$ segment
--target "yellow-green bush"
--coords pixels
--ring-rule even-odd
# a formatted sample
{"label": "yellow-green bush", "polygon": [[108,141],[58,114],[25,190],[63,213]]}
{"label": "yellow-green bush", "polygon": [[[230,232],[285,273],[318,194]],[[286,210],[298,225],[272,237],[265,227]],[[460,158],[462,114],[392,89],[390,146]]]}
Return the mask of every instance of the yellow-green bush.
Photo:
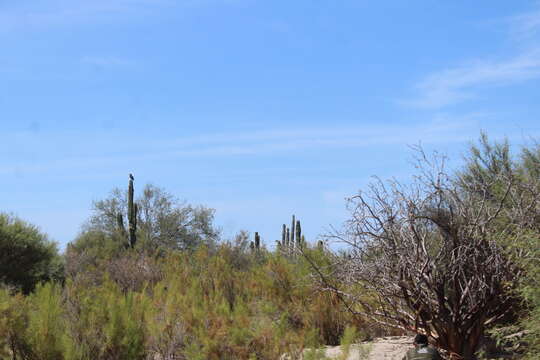
{"label": "yellow-green bush", "polygon": [[[88,360],[93,359],[113,360],[130,359],[221,359],[226,360],[277,359],[284,353],[299,354],[303,348],[322,345],[339,340],[345,327],[357,323],[347,314],[335,295],[320,291],[311,278],[309,264],[300,257],[292,259],[262,251],[256,256],[248,252],[240,254],[228,244],[215,249],[201,248],[194,252],[173,252],[162,258],[149,258],[137,253],[123,254],[94,263],[88,272],[78,271],[68,278],[63,287],[53,283],[44,284],[28,297],[0,290],[0,353],[2,357],[12,357],[15,351],[18,359]],[[111,267],[111,262],[126,264],[126,268]],[[239,254],[245,259],[237,262]],[[123,275],[115,272],[127,270]]]}
{"label": "yellow-green bush", "polygon": [[11,294],[9,290],[4,288],[0,288],[0,358],[7,358],[13,355],[14,359],[16,356],[23,357],[28,353],[29,348],[26,343],[24,334],[27,327],[28,316],[27,309],[27,300],[21,293]]}
{"label": "yellow-green bush", "polygon": [[33,358],[43,360],[55,360],[62,357],[62,340],[65,322],[63,318],[62,295],[61,296],[62,289],[57,285],[53,283],[48,283],[38,286],[35,292],[28,297],[28,324],[25,333],[27,342],[31,349]]}

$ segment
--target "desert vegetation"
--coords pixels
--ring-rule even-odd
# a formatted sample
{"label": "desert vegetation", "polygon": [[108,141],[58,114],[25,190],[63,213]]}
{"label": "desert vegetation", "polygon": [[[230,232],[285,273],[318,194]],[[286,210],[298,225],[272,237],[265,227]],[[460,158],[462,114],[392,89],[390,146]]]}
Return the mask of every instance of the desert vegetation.
{"label": "desert vegetation", "polygon": [[12,215],[0,214],[0,359],[104,359],[278,359],[284,355],[297,359],[307,348],[315,351],[322,346],[343,344],[346,350],[352,343],[384,335],[426,333],[443,353],[451,359],[475,359],[503,353],[516,358],[537,359],[540,352],[540,147],[536,144],[512,153],[508,142],[493,143],[483,134],[478,143],[470,148],[466,160],[458,170],[446,170],[444,156],[426,154],[419,148],[413,150],[417,160],[416,176],[408,183],[378,179],[349,200],[350,217],[343,226],[316,239],[305,239],[300,220],[293,216],[291,224],[276,224],[275,244],[262,244],[259,233],[240,232],[232,239],[224,239],[213,223],[214,210],[181,202],[162,188],[147,184],[137,196],[134,179],[130,174],[127,191],[115,188],[108,198],[95,202],[92,213],[76,237],[60,255],[55,244],[34,226]]}

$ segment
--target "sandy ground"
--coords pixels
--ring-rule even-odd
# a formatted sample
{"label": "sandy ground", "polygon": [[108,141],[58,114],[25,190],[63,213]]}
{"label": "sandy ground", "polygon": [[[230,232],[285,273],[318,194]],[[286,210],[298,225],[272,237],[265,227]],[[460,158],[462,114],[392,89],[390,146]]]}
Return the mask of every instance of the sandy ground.
{"label": "sandy ground", "polygon": [[[380,338],[370,343],[351,346],[351,350],[346,360],[401,360],[408,349],[412,348],[412,337],[386,337],[384,338]],[[330,347],[326,349],[326,356],[330,358],[338,358],[341,354],[341,350],[339,346],[337,347]]]}

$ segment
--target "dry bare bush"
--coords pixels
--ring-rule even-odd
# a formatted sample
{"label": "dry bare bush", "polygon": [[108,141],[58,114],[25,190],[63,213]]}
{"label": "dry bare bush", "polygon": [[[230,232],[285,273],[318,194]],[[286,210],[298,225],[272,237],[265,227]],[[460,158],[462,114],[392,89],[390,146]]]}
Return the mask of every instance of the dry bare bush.
{"label": "dry bare bush", "polygon": [[472,359],[486,327],[505,317],[513,310],[516,298],[512,291],[522,270],[516,266],[504,245],[506,241],[537,218],[539,199],[538,189],[523,182],[518,183],[511,169],[500,168],[488,177],[469,182],[470,187],[466,188],[445,171],[445,157],[439,156],[428,157],[418,148],[417,168],[419,173],[409,185],[393,180],[385,182],[378,179],[370,185],[369,190],[350,199],[349,203],[352,216],[344,231],[335,231],[330,237],[350,245],[346,256],[336,256],[334,268],[340,270],[333,275],[351,286],[362,289],[373,296],[361,297],[330,285],[326,278],[322,280],[327,289],[338,292],[351,306],[352,311],[362,313],[382,325],[406,330],[423,331],[434,338],[438,346],[449,351],[452,359]]}
{"label": "dry bare bush", "polygon": [[107,268],[109,275],[114,282],[117,283],[124,292],[131,291],[140,291],[147,285],[151,285],[155,284],[162,279],[163,275],[160,267],[156,259],[143,253],[128,253],[110,260],[107,265]]}

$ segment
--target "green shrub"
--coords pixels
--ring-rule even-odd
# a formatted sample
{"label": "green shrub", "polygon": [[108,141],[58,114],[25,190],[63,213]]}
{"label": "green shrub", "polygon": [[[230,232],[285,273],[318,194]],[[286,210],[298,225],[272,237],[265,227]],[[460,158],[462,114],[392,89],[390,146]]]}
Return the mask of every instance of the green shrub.
{"label": "green shrub", "polygon": [[37,227],[22,220],[16,217],[0,213],[0,285],[4,284],[22,291],[27,294],[31,292],[37,284],[43,281],[54,280],[61,280],[63,275],[63,266],[55,243],[48,240],[47,235],[41,232]]}
{"label": "green shrub", "polygon": [[53,283],[48,283],[38,286],[35,292],[28,297],[28,325],[25,334],[28,344],[31,348],[33,358],[41,360],[56,360],[62,358],[62,340],[65,327],[65,323],[63,317],[62,295],[60,286]]}

